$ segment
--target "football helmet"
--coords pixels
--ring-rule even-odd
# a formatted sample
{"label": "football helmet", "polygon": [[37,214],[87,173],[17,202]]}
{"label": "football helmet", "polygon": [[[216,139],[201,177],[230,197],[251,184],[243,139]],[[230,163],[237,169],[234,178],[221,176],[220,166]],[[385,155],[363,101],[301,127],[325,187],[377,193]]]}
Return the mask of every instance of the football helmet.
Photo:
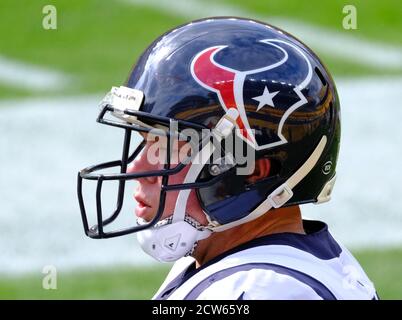
{"label": "football helmet", "polygon": [[[141,56],[130,74],[125,86],[114,87],[102,101],[98,122],[124,129],[123,151],[121,159],[85,168],[78,173],[78,197],[85,233],[92,238],[107,238],[138,232],[140,242],[145,251],[162,261],[171,261],[190,253],[198,240],[205,238],[212,232],[219,232],[257,218],[272,208],[308,203],[321,203],[329,200],[335,180],[335,174],[340,138],[340,108],[335,84],[327,69],[311,49],[291,35],[273,26],[255,20],[227,17],[219,17],[194,21],[171,30],[156,39]],[[243,163],[240,158],[223,147],[219,150],[220,159],[232,158],[223,164],[207,160],[212,156],[211,138],[203,136],[198,140],[199,152],[204,154],[202,162],[180,163],[172,168],[168,151],[163,169],[146,172],[127,173],[127,165],[136,158],[143,148],[143,143],[130,154],[130,136],[133,131],[149,132],[155,129],[167,138],[168,150],[173,136],[189,129],[200,131],[208,129],[221,145],[229,137],[240,142],[255,155],[252,161],[266,158],[270,160],[270,175],[251,183],[247,175],[237,173]],[[137,226],[106,232],[104,227],[113,223],[121,211],[126,181],[151,176],[162,176],[158,214],[150,221],[138,220]],[[89,227],[82,191],[83,180],[96,180],[96,226]],[[205,227],[191,220],[185,213],[186,204],[190,190],[195,190],[200,204],[209,222]],[[110,181],[118,181],[117,207],[106,216],[102,209],[101,193],[103,185]],[[176,207],[169,218],[161,221],[166,194],[172,190],[179,191]],[[182,185],[169,185],[169,178],[187,165],[191,166]],[[102,173],[103,169],[116,169],[116,173]],[[175,133],[171,128],[172,121],[176,123]]]}

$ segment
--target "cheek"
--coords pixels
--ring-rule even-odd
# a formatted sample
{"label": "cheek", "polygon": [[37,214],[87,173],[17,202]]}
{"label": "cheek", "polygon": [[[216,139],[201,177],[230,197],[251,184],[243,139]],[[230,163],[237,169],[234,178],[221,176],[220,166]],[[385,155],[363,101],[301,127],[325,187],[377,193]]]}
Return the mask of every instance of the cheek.
{"label": "cheek", "polygon": [[169,177],[169,185],[178,184],[183,184],[186,176],[190,168],[190,166],[189,165],[185,167],[178,173]]}
{"label": "cheek", "polygon": [[[205,225],[208,222],[203,212],[196,194],[196,190],[191,190],[187,203],[186,209],[186,213],[188,214],[200,222],[200,223]],[[171,191],[166,193],[165,208],[163,218],[165,218],[173,213],[175,208],[178,196],[180,191]],[[186,175],[189,169],[188,165],[182,172],[169,178],[169,184],[183,184]]]}
{"label": "cheek", "polygon": [[[172,214],[174,211],[179,193],[179,191],[172,191],[167,193],[165,203],[165,208],[164,212],[163,217],[166,217]],[[187,203],[186,212],[189,214],[193,215],[192,213],[198,212],[202,212],[195,190],[191,190]]]}
{"label": "cheek", "polygon": [[172,192],[167,192],[166,196],[164,212],[163,217],[164,218],[172,214],[174,210],[176,204],[176,200],[178,196],[179,191],[170,191]]}
{"label": "cheek", "polygon": [[[173,213],[179,193],[179,191],[169,191],[166,193],[165,208],[163,216],[165,217]],[[169,185],[182,184],[183,184],[186,175],[189,169],[189,165],[179,172],[179,173],[169,177],[169,182],[168,180]],[[191,194],[190,197],[191,199]]]}
{"label": "cheek", "polygon": [[155,187],[160,189],[160,188],[162,184],[162,177],[145,177],[147,178],[142,178],[144,179],[149,183],[147,184],[153,185]]}

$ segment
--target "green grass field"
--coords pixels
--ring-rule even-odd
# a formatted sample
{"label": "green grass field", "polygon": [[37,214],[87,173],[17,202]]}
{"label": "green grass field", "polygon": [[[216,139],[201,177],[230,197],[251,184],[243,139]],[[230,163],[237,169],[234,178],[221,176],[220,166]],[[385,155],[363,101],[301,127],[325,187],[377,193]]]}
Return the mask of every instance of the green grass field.
{"label": "green grass field", "polygon": [[[150,299],[164,279],[169,269],[167,265],[140,268],[130,267],[112,267],[102,270],[91,270],[67,273],[59,272],[57,280],[57,290],[46,290],[42,289],[43,274],[4,278],[0,279],[0,299],[136,299]],[[393,250],[382,250],[356,251],[355,255],[375,285],[381,299],[402,299],[402,283],[401,279],[402,261],[402,248]]]}
{"label": "green grass field", "polygon": [[[127,1],[79,0],[0,0],[0,56],[61,72],[71,78],[71,83],[63,89],[51,91],[37,91],[9,84],[0,81],[0,100],[32,97],[65,96],[106,93],[110,87],[123,84],[132,66],[140,54],[157,36],[170,29],[189,20],[182,15],[170,13],[149,6],[128,4]],[[302,1],[298,0],[277,1],[271,0],[224,0],[218,1],[208,0],[212,3],[235,6],[246,11],[251,19],[255,15],[292,19],[368,41],[402,47],[402,2],[398,0],[354,0],[350,1],[340,0],[327,1],[317,0]],[[0,274],[0,299],[149,299],[156,290],[168,271],[168,267],[133,267],[119,266],[106,269],[86,270],[58,274],[58,290],[42,290],[42,273],[19,276],[8,276]],[[380,250],[355,251],[356,256],[375,284],[381,299],[402,299],[402,249],[388,249]],[[335,77],[398,76],[402,76],[402,69],[388,70],[355,62],[328,54],[317,52]],[[358,30],[342,30],[342,9],[345,4],[354,4],[358,11]],[[58,21],[58,30],[45,31],[42,27],[42,8],[50,3],[57,7]]]}
{"label": "green grass field", "polygon": [[[77,0],[60,0],[56,1],[38,0],[2,0],[0,6],[0,55],[40,66],[48,67],[63,72],[72,77],[71,85],[58,91],[50,92],[34,92],[0,83],[0,99],[24,96],[63,95],[99,92],[107,92],[112,85],[120,85],[124,82],[132,66],[140,54],[157,36],[178,25],[187,22],[189,18],[142,5],[133,5],[123,1]],[[252,0],[246,2],[239,0],[209,2],[231,5],[242,10],[251,18],[255,15],[288,18],[336,31],[346,35],[377,42],[398,45],[402,45],[402,37],[400,33],[402,29],[402,3],[397,0],[376,1],[372,0],[347,2],[340,0],[325,2],[318,0],[310,0],[307,5],[299,0],[281,1],[266,1]],[[384,74],[402,74],[402,70],[389,70],[385,71],[380,68],[355,63],[323,53],[322,58],[334,75],[354,76]],[[343,6],[348,3],[353,3],[358,9],[358,26],[356,30],[347,31],[342,29]],[[42,25],[42,7],[48,4],[54,4],[57,9],[57,30],[43,30]]]}

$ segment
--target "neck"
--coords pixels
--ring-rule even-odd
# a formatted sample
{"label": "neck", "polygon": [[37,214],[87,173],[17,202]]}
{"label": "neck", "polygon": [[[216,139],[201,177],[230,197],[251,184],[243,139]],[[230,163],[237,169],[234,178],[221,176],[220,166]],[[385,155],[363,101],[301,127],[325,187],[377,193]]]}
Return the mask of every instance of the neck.
{"label": "neck", "polygon": [[275,209],[269,211],[257,219],[221,232],[214,233],[206,239],[199,242],[193,256],[196,260],[196,267],[199,267],[220,254],[249,241],[256,238],[271,234],[288,232],[304,234],[305,233],[303,228],[301,214],[299,206],[292,206],[290,207]]}

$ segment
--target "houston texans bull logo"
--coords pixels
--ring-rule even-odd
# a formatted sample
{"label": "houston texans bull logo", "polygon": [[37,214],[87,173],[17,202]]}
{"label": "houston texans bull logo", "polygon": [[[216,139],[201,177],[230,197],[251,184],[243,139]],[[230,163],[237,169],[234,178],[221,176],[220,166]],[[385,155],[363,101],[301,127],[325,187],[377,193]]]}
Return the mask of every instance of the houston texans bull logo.
{"label": "houston texans bull logo", "polygon": [[[312,66],[304,53],[296,46],[288,42],[276,39],[266,39],[259,42],[280,50],[282,57],[276,62],[264,67],[243,71],[237,70],[220,64],[213,59],[217,53],[228,46],[222,45],[210,47],[196,54],[191,63],[191,72],[194,79],[202,86],[208,90],[215,92],[219,99],[221,105],[226,111],[231,108],[236,108],[240,114],[237,120],[237,126],[240,131],[241,138],[251,145],[257,150],[265,149],[286,143],[287,141],[282,132],[283,125],[291,113],[301,106],[307,103],[307,100],[301,91],[308,85],[312,77]],[[275,69],[287,63],[290,53],[293,57],[302,58],[306,64],[306,74],[304,79],[299,83],[294,83],[293,91],[297,95],[293,104],[285,111],[280,120],[277,131],[277,136],[274,141],[263,144],[258,143],[249,123],[245,110],[243,92],[245,80],[247,76]],[[268,107],[275,107],[273,99],[280,91],[269,91],[266,85],[260,96],[256,96],[251,98],[259,102],[256,112],[268,104]]]}

